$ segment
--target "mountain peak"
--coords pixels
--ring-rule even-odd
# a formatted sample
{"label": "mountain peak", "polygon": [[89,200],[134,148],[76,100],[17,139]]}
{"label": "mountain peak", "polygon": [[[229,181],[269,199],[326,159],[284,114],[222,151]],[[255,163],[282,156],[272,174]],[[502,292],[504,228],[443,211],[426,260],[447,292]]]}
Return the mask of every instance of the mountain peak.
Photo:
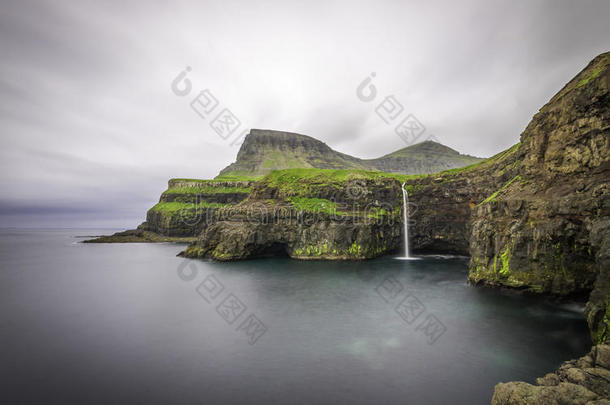
{"label": "mountain peak", "polygon": [[273,170],[293,168],[348,169],[363,170],[378,170],[396,173],[411,174],[433,173],[439,171],[468,165],[476,162],[481,159],[460,153],[439,143],[430,140],[406,147],[394,152],[376,159],[360,159],[334,150],[323,142],[310,136],[283,131],[264,129],[251,129],[250,133],[246,136],[238,153],[236,161],[221,171],[219,176],[255,176],[264,175]]}

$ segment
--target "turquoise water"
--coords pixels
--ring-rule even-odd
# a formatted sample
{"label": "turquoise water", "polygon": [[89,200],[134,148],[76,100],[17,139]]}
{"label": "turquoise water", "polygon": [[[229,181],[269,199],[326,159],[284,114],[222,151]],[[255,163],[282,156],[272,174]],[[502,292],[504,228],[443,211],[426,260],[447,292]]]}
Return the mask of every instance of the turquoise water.
{"label": "turquoise water", "polygon": [[429,256],[417,261],[396,260],[390,257],[361,262],[321,262],[267,259],[228,263],[187,260],[175,256],[184,246],[175,244],[82,244],[83,236],[112,232],[108,230],[1,230],[0,235],[0,289],[2,381],[1,403],[131,402],[166,403],[399,404],[484,404],[490,401],[494,385],[503,380],[533,380],[556,368],[563,361],[585,354],[590,344],[581,305],[557,304],[543,298],[524,296],[466,285],[467,259]]}

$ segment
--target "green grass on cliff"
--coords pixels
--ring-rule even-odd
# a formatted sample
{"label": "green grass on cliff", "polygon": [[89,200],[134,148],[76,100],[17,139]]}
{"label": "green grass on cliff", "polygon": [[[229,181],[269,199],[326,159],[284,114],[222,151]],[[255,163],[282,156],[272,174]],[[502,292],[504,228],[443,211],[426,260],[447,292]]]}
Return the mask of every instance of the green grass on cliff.
{"label": "green grass on cliff", "polygon": [[576,86],[578,88],[580,88],[586,85],[592,80],[599,76],[603,71],[610,63],[610,55],[606,55],[599,63],[600,65],[595,69],[586,77],[580,80]]}
{"label": "green grass on cliff", "polygon": [[225,174],[220,175],[209,181],[257,181],[265,177],[261,175],[252,175],[246,172],[232,171],[232,172]]}
{"label": "green grass on cliff", "polygon": [[405,175],[375,171],[355,170],[343,170],[304,168],[298,168],[294,169],[287,169],[274,171],[267,175],[263,180],[267,185],[285,190],[291,191],[296,195],[300,195],[307,185],[311,185],[322,186],[327,185],[346,186],[350,181],[357,180],[372,180],[388,178],[393,178],[402,182],[428,176],[429,175]]}
{"label": "green grass on cliff", "polygon": [[230,173],[232,174],[220,175],[212,179],[201,179],[179,178],[174,178],[169,180],[184,182],[202,183],[203,184],[212,182],[225,181],[256,181],[261,179],[265,176],[254,176],[246,174],[242,174],[235,172]]}
{"label": "green grass on cliff", "polygon": [[174,178],[169,180],[172,181],[188,182],[197,183],[207,183],[215,180],[203,179],[198,179],[180,178]]}
{"label": "green grass on cliff", "polygon": [[522,145],[521,141],[511,147],[491,157],[479,162],[472,164],[468,166],[458,168],[446,170],[438,173],[438,175],[449,175],[462,174],[473,170],[479,168],[484,167],[490,164],[500,161],[518,151]]}
{"label": "green grass on cliff", "polygon": [[202,202],[200,204],[196,205],[192,203],[172,202],[160,202],[151,208],[152,211],[168,214],[176,213],[182,211],[188,210],[192,210],[196,208],[220,208],[226,206],[227,204],[214,203]]}
{"label": "green grass on cliff", "polygon": [[518,175],[513,178],[507,182],[498,190],[481,202],[480,204],[484,204],[486,203],[495,201],[498,194],[509,187],[513,182],[517,180],[521,180],[521,177],[522,176]]}
{"label": "green grass on cliff", "polygon": [[337,210],[337,206],[335,202],[326,199],[316,198],[293,197],[289,199],[289,200],[296,209],[300,211],[316,212],[325,213],[331,215],[343,215],[343,213]]}
{"label": "green grass on cliff", "polygon": [[590,81],[594,79],[604,70],[604,66],[603,66],[594,70],[590,75],[583,79],[577,84],[577,88],[583,87],[583,86],[587,85]]}
{"label": "green grass on cliff", "polygon": [[232,193],[251,193],[251,187],[237,187],[215,186],[209,186],[203,185],[196,187],[173,187],[166,190],[163,194],[213,194]]}
{"label": "green grass on cliff", "polygon": [[262,163],[262,168],[274,170],[278,169],[294,167],[312,167],[303,156],[299,156],[291,153],[270,152]]}

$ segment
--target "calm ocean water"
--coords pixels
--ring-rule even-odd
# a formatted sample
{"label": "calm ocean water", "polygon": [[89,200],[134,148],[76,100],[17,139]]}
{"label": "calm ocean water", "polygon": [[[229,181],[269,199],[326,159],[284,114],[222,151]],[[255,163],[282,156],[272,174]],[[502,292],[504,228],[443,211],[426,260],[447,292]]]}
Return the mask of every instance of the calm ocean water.
{"label": "calm ocean water", "polygon": [[112,233],[108,230],[0,230],[1,403],[145,403],[274,404],[489,404],[496,382],[534,379],[554,370],[561,362],[584,354],[590,344],[581,306],[554,303],[542,298],[526,297],[466,285],[467,263],[466,259],[429,257],[418,261],[400,261],[389,257],[363,262],[311,262],[277,258],[228,263],[186,260],[175,256],[185,246],[174,244],[81,244],[82,236]]}

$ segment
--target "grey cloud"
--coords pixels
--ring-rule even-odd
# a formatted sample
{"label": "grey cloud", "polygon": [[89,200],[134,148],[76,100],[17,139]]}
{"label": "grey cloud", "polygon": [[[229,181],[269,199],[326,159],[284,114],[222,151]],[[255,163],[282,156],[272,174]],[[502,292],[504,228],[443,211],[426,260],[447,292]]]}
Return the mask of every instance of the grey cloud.
{"label": "grey cloud", "polygon": [[[297,2],[273,0],[263,2],[231,1],[121,2],[65,1],[5,1],[0,11],[0,50],[4,58],[0,68],[0,186],[6,191],[0,199],[0,225],[135,226],[158,197],[170,177],[212,177],[236,157],[237,149],[218,137],[189,107],[190,97],[180,98],[171,93],[169,83],[186,65],[192,66],[193,93],[209,87],[223,105],[236,113],[245,127],[259,127],[299,132],[319,138],[337,150],[361,157],[376,157],[406,146],[374,113],[375,105],[386,95],[394,94],[409,113],[415,114],[440,141],[464,153],[488,157],[513,144],[533,114],[595,55],[608,50],[610,3],[602,0],[466,1]],[[372,71],[377,72],[378,99],[366,105],[355,97],[356,86]]]}

